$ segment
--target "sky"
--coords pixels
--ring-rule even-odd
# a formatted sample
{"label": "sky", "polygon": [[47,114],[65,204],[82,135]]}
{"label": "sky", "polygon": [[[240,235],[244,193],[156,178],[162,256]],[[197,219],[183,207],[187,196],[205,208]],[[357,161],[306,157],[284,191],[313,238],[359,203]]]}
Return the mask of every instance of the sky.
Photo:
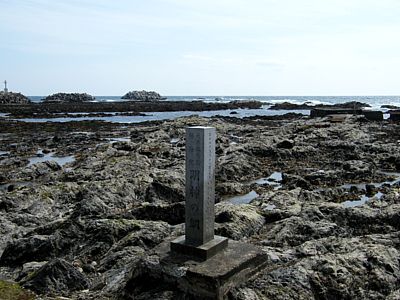
{"label": "sky", "polygon": [[131,90],[154,90],[164,95],[392,95],[400,95],[400,0],[167,0],[0,0],[0,80],[7,79],[10,90],[21,92],[26,95],[46,95],[58,92],[85,92],[95,95],[122,95]]}

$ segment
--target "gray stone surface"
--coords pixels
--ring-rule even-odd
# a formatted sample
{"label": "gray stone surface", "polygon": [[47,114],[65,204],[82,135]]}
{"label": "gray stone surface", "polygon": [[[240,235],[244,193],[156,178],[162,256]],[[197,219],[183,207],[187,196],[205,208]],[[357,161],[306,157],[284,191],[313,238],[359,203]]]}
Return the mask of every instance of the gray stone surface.
{"label": "gray stone surface", "polygon": [[[146,270],[146,274],[153,274],[150,276],[157,276],[174,285],[191,299],[225,299],[229,291],[234,287],[244,284],[260,271],[266,267],[268,263],[268,253],[254,245],[230,240],[226,248],[207,260],[201,262],[194,260],[187,256],[174,254],[168,251],[168,243],[161,243],[155,250],[153,256],[156,255],[158,263],[156,265],[150,264],[152,268],[156,268],[158,270]],[[147,258],[153,262],[154,258]]]}
{"label": "gray stone surface", "polygon": [[238,242],[230,241],[228,247],[210,259],[203,263],[193,265],[187,270],[186,275],[180,282],[181,289],[194,296],[205,299],[226,299],[226,295],[232,287],[237,286],[246,282],[254,275],[265,267],[268,261],[267,254],[254,245]]}
{"label": "gray stone surface", "polygon": [[208,242],[214,238],[214,218],[215,214],[214,210],[215,198],[215,148],[216,132],[215,128],[209,127],[188,127],[186,130],[186,195],[185,224],[186,244],[193,246],[199,246]]}
{"label": "gray stone surface", "polygon": [[214,232],[215,210],[214,212],[215,198],[215,152],[216,130],[212,127],[196,127],[186,127],[186,184],[185,195],[186,199],[185,208],[185,236],[180,237],[171,242],[171,251],[177,253],[185,255],[190,255],[205,261],[227,247],[228,239],[223,237],[215,237]]}
{"label": "gray stone surface", "polygon": [[202,260],[206,260],[210,258],[215,255],[222,250],[227,247],[228,243],[228,238],[223,237],[219,236],[214,236],[214,238],[206,243],[199,246],[192,246],[185,243],[185,236],[181,236],[171,242],[171,248],[172,252],[180,253],[180,254],[192,256],[196,257]]}

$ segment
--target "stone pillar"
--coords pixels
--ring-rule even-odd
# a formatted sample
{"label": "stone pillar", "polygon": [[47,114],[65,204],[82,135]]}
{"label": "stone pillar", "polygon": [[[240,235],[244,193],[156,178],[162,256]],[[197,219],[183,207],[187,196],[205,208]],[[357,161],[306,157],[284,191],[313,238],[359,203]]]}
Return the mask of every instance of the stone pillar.
{"label": "stone pillar", "polygon": [[215,215],[214,211],[215,199],[215,148],[216,132],[214,127],[198,127],[186,127],[186,189],[185,218],[185,236],[178,238],[171,243],[171,251],[191,255],[203,259],[207,259],[215,254],[227,246],[228,240],[222,237],[214,236],[214,221]]}
{"label": "stone pillar", "polygon": [[214,228],[215,180],[215,141],[216,137],[215,128],[209,127],[188,127],[186,131],[186,187],[185,226],[186,243],[194,246],[198,246],[208,242],[214,238]]}

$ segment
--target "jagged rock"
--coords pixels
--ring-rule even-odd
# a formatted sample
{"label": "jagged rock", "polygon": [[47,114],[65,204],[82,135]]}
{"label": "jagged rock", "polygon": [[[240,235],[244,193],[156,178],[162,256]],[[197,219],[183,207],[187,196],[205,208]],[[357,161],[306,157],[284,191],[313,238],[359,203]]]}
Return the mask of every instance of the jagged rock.
{"label": "jagged rock", "polygon": [[228,203],[221,202],[216,205],[216,217],[215,215],[216,226],[215,233],[235,240],[239,240],[257,233],[262,227],[265,223],[264,217],[259,213],[257,208],[251,205],[243,204],[239,205],[235,205]]}
{"label": "jagged rock", "polygon": [[136,219],[158,221],[163,221],[168,223],[172,225],[180,224],[185,222],[185,206],[184,202],[177,202],[179,203],[167,204],[168,205],[162,204],[154,204],[150,203],[148,204],[144,204],[139,207],[134,209],[129,212],[129,215],[135,217]]}
{"label": "jagged rock", "polygon": [[132,91],[127,93],[123,96],[120,98],[123,99],[133,100],[140,101],[157,101],[167,99],[159,94],[153,91],[147,91],[141,90],[143,91]]}
{"label": "jagged rock", "polygon": [[308,181],[300,176],[291,174],[283,173],[282,176],[282,184],[284,184],[289,190],[294,189],[298,187],[309,190],[313,189],[312,188],[312,184]]}
{"label": "jagged rock", "polygon": [[9,92],[5,93],[6,92],[0,92],[0,104],[26,104],[30,103],[30,102],[29,98],[24,95],[20,93]]}
{"label": "jagged rock", "polygon": [[23,286],[34,291],[39,294],[46,294],[50,293],[55,294],[69,294],[74,291],[86,289],[90,286],[90,282],[85,275],[80,272],[79,269],[70,263],[62,259],[54,259],[32,274],[26,282],[24,282]]}
{"label": "jagged rock", "polygon": [[277,148],[286,149],[292,149],[294,146],[294,142],[289,140],[284,140],[280,142],[276,145]]}
{"label": "jagged rock", "polygon": [[172,172],[167,173],[161,172],[157,174],[153,181],[149,186],[146,191],[146,195],[145,197],[146,201],[153,203],[162,202],[173,203],[180,202],[184,201],[184,181],[180,173]]}
{"label": "jagged rock", "polygon": [[17,281],[25,281],[29,279],[30,279],[30,277],[47,263],[49,262],[47,261],[37,262],[33,261],[35,262],[30,262],[23,264],[22,269],[18,276]]}
{"label": "jagged rock", "polygon": [[[216,179],[217,201],[228,198],[230,194],[244,194],[254,190],[259,196],[246,205],[235,205],[224,202],[216,205],[216,233],[260,246],[269,257],[267,269],[227,295],[228,299],[332,299],[336,298],[357,299],[398,299],[400,204],[400,187],[397,174],[380,174],[382,170],[394,172],[400,166],[399,125],[393,122],[361,123],[355,118],[346,118],[342,123],[330,123],[328,119],[249,118],[245,119],[192,117],[146,124],[115,124],[99,122],[42,123],[38,124],[0,120],[0,150],[10,154],[0,157],[0,265],[0,276],[11,281],[27,280],[36,273],[42,263],[56,258],[69,261],[92,282],[88,290],[77,292],[44,292],[43,298],[64,296],[74,299],[99,299],[123,296],[128,299],[178,298],[185,296],[162,278],[150,279],[147,272],[156,272],[160,267],[155,248],[184,233],[184,166],[185,148],[184,127],[196,125],[216,126],[218,133]],[[76,162],[61,170],[57,165],[39,164],[27,167],[28,159],[40,148],[62,155],[76,155]],[[355,207],[347,207],[346,201],[360,199],[367,188],[372,195],[379,191],[383,194]],[[274,185],[268,177],[273,172],[283,173],[282,183]],[[131,136],[131,142],[108,143],[110,138]],[[285,139],[294,143],[291,149],[275,147]],[[149,102],[145,105],[157,105],[165,102]],[[174,268],[175,275],[185,270]],[[143,261],[150,267],[142,268]]]}
{"label": "jagged rock", "polygon": [[75,103],[86,102],[95,100],[95,97],[92,96],[86,93],[55,93],[57,94],[50,95],[43,99],[44,104],[45,103],[54,102],[62,102]]}
{"label": "jagged rock", "polygon": [[32,261],[42,261],[54,258],[63,251],[67,250],[66,243],[61,237],[57,235],[51,236],[39,235],[35,235],[30,237],[19,239],[8,244],[4,250],[0,259],[0,266],[17,266]]}

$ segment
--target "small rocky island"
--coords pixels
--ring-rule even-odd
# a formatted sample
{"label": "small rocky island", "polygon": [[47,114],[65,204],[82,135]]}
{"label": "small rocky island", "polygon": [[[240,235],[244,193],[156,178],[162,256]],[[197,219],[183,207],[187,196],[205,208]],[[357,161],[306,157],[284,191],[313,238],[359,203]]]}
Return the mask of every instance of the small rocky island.
{"label": "small rocky island", "polygon": [[1,91],[0,94],[0,104],[26,104],[30,103],[30,100],[24,95],[20,93],[8,92]]}
{"label": "small rocky island", "polygon": [[76,103],[87,102],[95,100],[95,97],[92,96],[86,93],[55,93],[57,94],[50,95],[43,99],[43,102],[48,103],[60,102],[65,103]]}
{"label": "small rocky island", "polygon": [[125,94],[121,99],[131,100],[138,101],[156,101],[168,99],[166,97],[162,97],[159,93],[152,91],[146,91],[142,90],[144,91],[131,91]]}

